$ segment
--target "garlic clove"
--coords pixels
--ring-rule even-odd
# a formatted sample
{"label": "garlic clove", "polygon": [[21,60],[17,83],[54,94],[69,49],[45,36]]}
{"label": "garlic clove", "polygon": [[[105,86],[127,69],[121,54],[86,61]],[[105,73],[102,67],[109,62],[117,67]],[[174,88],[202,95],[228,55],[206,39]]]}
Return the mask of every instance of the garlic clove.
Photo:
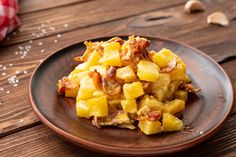
{"label": "garlic clove", "polygon": [[206,9],[206,7],[201,1],[197,0],[189,0],[185,5],[184,10],[186,13],[190,13],[200,11],[205,11]]}
{"label": "garlic clove", "polygon": [[221,12],[215,12],[211,14],[207,17],[207,23],[210,24],[214,24],[224,26],[229,26],[229,21],[225,14]]}

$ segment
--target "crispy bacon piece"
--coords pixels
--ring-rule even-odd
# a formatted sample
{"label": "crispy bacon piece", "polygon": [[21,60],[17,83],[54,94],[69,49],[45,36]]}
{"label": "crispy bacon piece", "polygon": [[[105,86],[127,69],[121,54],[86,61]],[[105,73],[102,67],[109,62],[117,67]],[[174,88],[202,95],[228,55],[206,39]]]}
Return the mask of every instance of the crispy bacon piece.
{"label": "crispy bacon piece", "polygon": [[62,79],[58,81],[58,93],[62,95],[65,95],[65,90],[67,89],[74,88],[71,86],[73,86],[70,81],[67,77],[63,77]]}
{"label": "crispy bacon piece", "polygon": [[107,81],[107,79],[103,78],[102,79],[102,87],[105,94],[113,96],[118,96],[120,95],[122,91],[121,88],[122,90],[121,84],[117,83],[119,82],[113,81]]}
{"label": "crispy bacon piece", "polygon": [[168,67],[165,67],[161,69],[160,68],[160,72],[164,72],[164,73],[172,71],[176,66],[177,64],[176,58],[175,58],[169,62],[167,66]]}
{"label": "crispy bacon piece", "polygon": [[89,75],[93,80],[94,84],[97,89],[101,89],[102,87],[102,77],[100,73],[95,70],[94,71],[89,73]]}
{"label": "crispy bacon piece", "polygon": [[161,118],[162,114],[160,111],[149,111],[147,114],[147,119],[151,121],[159,120]]}
{"label": "crispy bacon piece", "polygon": [[115,81],[116,79],[116,70],[117,68],[113,66],[112,66],[107,70],[106,75],[106,80],[111,81]]}
{"label": "crispy bacon piece", "polygon": [[142,84],[143,89],[145,93],[150,93],[152,88],[152,83],[150,82],[143,82],[145,81],[141,82]]}
{"label": "crispy bacon piece", "polygon": [[196,93],[200,91],[202,89],[196,88],[191,84],[189,83],[182,82],[179,87],[179,89],[185,90],[185,91],[196,94]]}

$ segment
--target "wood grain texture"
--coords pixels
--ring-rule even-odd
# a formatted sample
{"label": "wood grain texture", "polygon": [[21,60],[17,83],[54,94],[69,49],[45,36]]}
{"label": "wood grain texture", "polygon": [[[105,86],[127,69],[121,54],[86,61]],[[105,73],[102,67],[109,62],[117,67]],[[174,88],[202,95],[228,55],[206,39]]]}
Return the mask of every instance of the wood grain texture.
{"label": "wood grain texture", "polygon": [[[85,150],[70,143],[69,143],[55,135],[47,128],[43,124],[8,136],[1,139],[0,144],[1,145],[0,150],[1,157],[6,157],[13,156],[17,157],[46,156],[55,156],[82,157],[98,156],[96,157],[107,156],[106,155]],[[236,155],[236,143],[235,139],[236,135],[236,127],[235,123],[236,119],[236,115],[234,115],[218,133],[205,142],[186,151],[171,155],[169,156],[178,157],[190,157],[188,156],[200,157],[204,156],[205,157],[230,157]]]}
{"label": "wood grain texture", "polygon": [[33,12],[38,11],[40,11],[52,8],[61,7],[67,5],[72,5],[74,4],[89,1],[87,0],[42,0],[44,1],[40,0],[20,0],[19,3],[20,8],[19,13],[20,14],[24,14]]}
{"label": "wood grain texture", "polygon": [[[236,21],[232,21],[230,28],[224,28],[217,26],[208,26],[203,19],[206,15],[206,13],[202,13],[194,14],[191,18],[179,10],[184,6],[183,5],[152,12],[123,19],[117,20],[99,25],[68,31],[62,34],[60,38],[55,35],[49,36],[46,38],[34,39],[33,43],[25,42],[6,47],[0,48],[1,55],[0,60],[0,64],[7,65],[13,62],[13,67],[8,67],[7,74],[8,75],[0,77],[0,85],[6,89],[2,92],[0,90],[0,102],[2,102],[0,113],[0,118],[2,123],[11,120],[11,123],[0,124],[0,133],[6,135],[10,131],[18,130],[19,127],[25,128],[23,126],[18,126],[15,120],[27,118],[31,111],[32,112],[29,105],[27,92],[28,82],[30,75],[34,69],[40,62],[45,57],[61,48],[74,43],[88,39],[106,35],[125,34],[133,34],[148,35],[168,37],[182,41],[200,49],[218,61],[222,61],[222,58],[228,57],[228,54],[232,55],[236,55],[236,44],[235,46],[236,38],[235,33]],[[166,21],[165,24],[146,27],[133,27],[128,24],[132,23],[136,19],[143,17],[154,16],[159,16],[163,14],[171,14],[170,13],[177,17],[172,19],[172,21]],[[19,85],[16,89],[8,84],[7,79],[14,74],[18,70],[22,72],[16,76],[20,78]],[[22,59],[19,57],[22,55],[15,55],[16,50],[19,54],[19,46],[30,46],[32,47],[28,53],[27,56]],[[234,75],[234,70],[230,70],[229,76]],[[222,9],[226,9],[229,5],[222,5]],[[11,94],[6,94],[7,89],[11,91]],[[26,124],[30,125],[36,122],[33,120],[33,121]],[[23,71],[27,71],[28,73],[24,75]],[[231,78],[234,83],[236,78]],[[32,113],[33,119],[37,119]],[[231,5],[233,9],[235,5]],[[27,34],[31,34],[29,30]],[[57,43],[53,42],[56,40],[58,41]],[[43,49],[45,52],[41,52]],[[224,53],[220,52],[224,50]],[[19,97],[15,97],[16,94]],[[58,33],[57,30],[54,32]],[[11,42],[11,38],[9,42]],[[42,43],[42,45],[38,44]],[[233,69],[232,65],[231,69]]]}
{"label": "wood grain texture", "polygon": [[[89,1],[85,3],[81,3],[62,7],[63,8],[55,8],[48,10],[33,13],[19,16],[23,25],[17,30],[15,35],[9,37],[13,39],[3,44],[11,44],[37,38],[41,38],[41,36],[33,35],[32,33],[38,34],[42,32],[39,28],[42,24],[46,26],[50,25],[50,26],[55,28],[55,32],[48,28],[44,28],[47,33],[43,35],[45,36],[55,35],[55,34],[87,27],[115,20],[124,18],[151,11],[156,10],[167,7],[183,4],[185,0],[166,1],[163,4],[163,0],[154,1],[136,0],[119,0],[119,3],[115,0],[101,0],[97,1]],[[64,23],[68,25],[68,27],[64,27]],[[50,21],[50,24],[46,23]]]}

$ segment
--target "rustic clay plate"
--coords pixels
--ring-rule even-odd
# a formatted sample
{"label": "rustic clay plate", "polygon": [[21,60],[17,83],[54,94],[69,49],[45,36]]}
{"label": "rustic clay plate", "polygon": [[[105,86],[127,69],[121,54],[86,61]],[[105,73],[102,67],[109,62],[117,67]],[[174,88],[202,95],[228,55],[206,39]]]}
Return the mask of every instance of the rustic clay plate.
{"label": "rustic clay plate", "polygon": [[[75,101],[69,98],[65,98],[57,94],[57,81],[71,71],[77,63],[73,61],[73,57],[83,54],[85,47],[82,42],[63,49],[55,53],[42,62],[35,71],[31,79],[29,89],[29,94],[33,109],[41,121],[63,138],[80,146],[91,150],[116,155],[160,155],[174,152],[186,149],[204,140],[215,133],[222,125],[225,122],[231,111],[233,106],[233,93],[232,86],[228,77],[221,67],[209,57],[198,50],[191,47],[175,41],[160,38],[150,37],[146,37],[151,41],[151,45],[150,49],[159,50],[164,47],[172,50],[182,57],[188,68],[187,72],[190,76],[195,86],[201,88],[201,91],[197,97],[192,97],[188,103],[185,111],[183,115],[183,119],[186,126],[185,130],[179,132],[165,133],[149,136],[144,135],[139,129],[134,130],[122,129],[110,127],[106,127],[99,129],[93,126],[90,120],[77,117],[75,111]],[[108,38],[101,38],[93,40],[100,41],[110,39]],[[127,39],[124,35],[122,38]]]}

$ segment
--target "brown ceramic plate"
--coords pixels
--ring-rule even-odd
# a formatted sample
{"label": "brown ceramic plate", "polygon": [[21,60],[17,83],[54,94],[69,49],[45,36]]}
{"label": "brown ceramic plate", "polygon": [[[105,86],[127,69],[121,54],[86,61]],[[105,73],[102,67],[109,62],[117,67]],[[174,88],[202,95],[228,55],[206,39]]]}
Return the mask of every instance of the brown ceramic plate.
{"label": "brown ceramic plate", "polygon": [[[144,135],[139,129],[133,130],[123,129],[112,127],[106,127],[99,129],[93,126],[90,120],[77,117],[75,111],[75,101],[69,98],[65,98],[57,94],[57,80],[70,73],[73,68],[77,63],[73,61],[73,57],[80,55],[84,52],[85,48],[82,42],[60,50],[49,57],[41,63],[35,71],[31,79],[29,87],[29,94],[33,109],[41,121],[63,138],[80,146],[91,150],[116,155],[159,155],[176,152],[190,147],[204,140],[215,133],[222,125],[225,122],[231,111],[233,106],[233,92],[231,83],[227,75],[219,65],[209,57],[198,50],[184,44],[171,40],[153,37],[147,37],[151,42],[151,49],[158,50],[164,47],[172,50],[182,57],[187,66],[187,72],[190,76],[195,86],[201,88],[201,92],[197,96],[190,99],[184,112],[183,119],[187,129],[179,132],[165,133],[149,136]],[[110,38],[100,38],[92,41],[106,40]],[[121,37],[127,39],[126,35]]]}

